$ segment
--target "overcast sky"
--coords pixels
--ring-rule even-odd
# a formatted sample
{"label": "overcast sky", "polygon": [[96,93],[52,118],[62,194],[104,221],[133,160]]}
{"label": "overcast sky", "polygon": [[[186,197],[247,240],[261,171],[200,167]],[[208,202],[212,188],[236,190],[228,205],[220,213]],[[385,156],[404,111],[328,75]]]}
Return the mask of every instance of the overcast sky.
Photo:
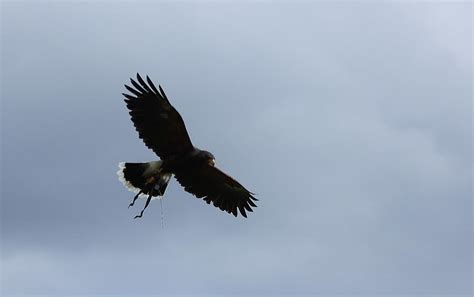
{"label": "overcast sky", "polygon": [[[285,2],[117,3],[6,2],[2,4],[2,94],[1,151],[2,294],[126,294],[197,294],[235,294],[248,296],[310,294],[470,294],[472,278],[472,3],[465,3]],[[157,158],[139,139],[122,100],[123,84],[138,71],[162,86],[184,119],[195,146],[213,152],[219,167],[257,194],[259,208],[246,219],[231,216],[184,192],[173,178],[163,201],[164,230],[161,226],[160,203],[154,200],[141,220],[133,220],[145,201],[127,209],[133,195],[116,179],[117,164],[121,161],[151,161]]]}

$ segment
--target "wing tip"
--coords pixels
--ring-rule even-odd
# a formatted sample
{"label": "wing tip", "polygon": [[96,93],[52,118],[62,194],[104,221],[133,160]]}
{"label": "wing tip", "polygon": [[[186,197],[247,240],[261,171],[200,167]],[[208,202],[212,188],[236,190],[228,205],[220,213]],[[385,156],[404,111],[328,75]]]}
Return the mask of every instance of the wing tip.
{"label": "wing tip", "polygon": [[158,95],[159,93],[154,84],[148,75],[147,74],[146,79],[147,81],[150,86],[155,94]]}

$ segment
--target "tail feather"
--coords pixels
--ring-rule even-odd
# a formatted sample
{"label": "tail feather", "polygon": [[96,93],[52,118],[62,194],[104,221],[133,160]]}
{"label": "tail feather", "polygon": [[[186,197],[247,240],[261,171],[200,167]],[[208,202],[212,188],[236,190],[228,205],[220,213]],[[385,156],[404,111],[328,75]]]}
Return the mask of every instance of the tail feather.
{"label": "tail feather", "polygon": [[162,173],[161,170],[162,161],[152,161],[154,162],[142,163],[127,163],[123,162],[119,163],[119,169],[117,173],[121,182],[131,191],[135,193],[141,193],[140,196],[147,196],[151,193],[153,197],[158,197],[163,196],[172,174],[166,173]]}

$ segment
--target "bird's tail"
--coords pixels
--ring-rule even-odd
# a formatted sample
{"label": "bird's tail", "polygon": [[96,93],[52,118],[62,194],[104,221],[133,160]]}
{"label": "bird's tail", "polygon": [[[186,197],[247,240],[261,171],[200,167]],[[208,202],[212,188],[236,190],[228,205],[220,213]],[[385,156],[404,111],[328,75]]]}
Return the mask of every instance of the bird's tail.
{"label": "bird's tail", "polygon": [[137,196],[149,196],[150,194],[155,198],[161,198],[164,194],[171,177],[171,173],[163,173],[161,170],[162,161],[152,161],[154,162],[142,163],[127,163],[123,162],[119,163],[119,170],[117,173],[121,182],[131,191],[137,194]]}

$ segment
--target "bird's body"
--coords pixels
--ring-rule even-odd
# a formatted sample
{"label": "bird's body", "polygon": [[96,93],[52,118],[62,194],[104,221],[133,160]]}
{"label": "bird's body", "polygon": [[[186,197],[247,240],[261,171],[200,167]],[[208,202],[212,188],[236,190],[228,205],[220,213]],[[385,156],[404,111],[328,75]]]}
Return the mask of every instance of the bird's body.
{"label": "bird's body", "polygon": [[[170,103],[160,85],[159,92],[147,76],[148,85],[137,73],[138,83],[131,78],[131,83],[135,88],[124,85],[133,95],[123,94],[133,122],[137,131],[147,147],[151,149],[159,156],[161,160],[144,163],[119,163],[119,177],[126,187],[137,193],[130,206],[141,196],[147,197],[145,209],[153,197],[163,197],[170,178],[174,175],[177,180],[186,190],[198,198],[202,198],[208,203],[236,216],[238,210],[246,218],[246,211],[252,211],[252,207],[256,207],[254,201],[258,200],[237,181],[215,167],[215,159],[212,153],[194,147],[186,130],[183,119]],[[143,210],[137,217],[142,217]]]}

